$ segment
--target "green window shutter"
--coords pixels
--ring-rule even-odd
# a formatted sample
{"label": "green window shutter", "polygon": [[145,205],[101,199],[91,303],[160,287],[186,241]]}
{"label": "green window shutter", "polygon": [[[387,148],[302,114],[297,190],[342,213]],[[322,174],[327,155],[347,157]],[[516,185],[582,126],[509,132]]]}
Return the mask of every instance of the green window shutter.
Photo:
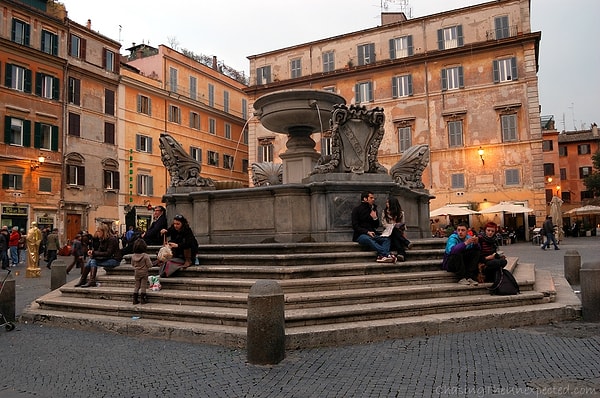
{"label": "green window shutter", "polygon": [[44,75],[42,73],[38,72],[36,72],[35,77],[36,75],[35,84],[35,94],[39,96],[42,96],[42,83]]}
{"label": "green window shutter", "polygon": [[54,151],[58,151],[59,130],[58,126],[52,126],[51,129],[51,150]]}
{"label": "green window shutter", "polygon": [[512,75],[511,76],[511,80],[518,80],[517,60],[516,58],[517,57],[512,57],[511,60],[511,71]]}
{"label": "green window shutter", "polygon": [[9,175],[7,174],[2,174],[2,188],[4,189],[8,189],[9,187]]}
{"label": "green window shutter", "polygon": [[23,120],[23,146],[26,147],[30,147],[31,145],[31,121],[27,120]]}
{"label": "green window shutter", "polygon": [[412,35],[408,35],[410,36],[407,36],[407,40],[408,48],[407,47],[408,52],[408,56],[412,56],[414,54],[413,41]]}
{"label": "green window shutter", "polygon": [[408,75],[407,77],[408,81],[408,95],[412,96],[413,94],[413,84],[412,75]]}
{"label": "green window shutter", "polygon": [[498,60],[494,60],[493,63],[493,81],[494,83],[498,83],[499,81],[499,64]]}
{"label": "green window shutter", "polygon": [[11,87],[12,85],[12,71],[13,65],[8,63],[7,63],[5,67],[5,86],[7,87]]}
{"label": "green window shutter", "polygon": [[392,80],[392,96],[393,98],[397,98],[398,96],[398,79],[397,77],[393,77]]}
{"label": "green window shutter", "polygon": [[4,143],[9,144],[11,143],[11,117],[9,116],[5,116],[5,128]]}
{"label": "green window shutter", "polygon": [[442,91],[446,91],[448,88],[447,77],[447,73],[446,69],[442,69],[441,72],[442,90]]}
{"label": "green window shutter", "polygon": [[389,39],[389,43],[390,59],[394,59],[396,58],[395,43],[395,39]]}
{"label": "green window shutter", "polygon": [[24,89],[24,92],[29,93],[33,92],[32,91],[32,71],[28,69],[25,69]]}
{"label": "green window shutter", "polygon": [[459,47],[464,45],[464,39],[463,34],[462,25],[458,25],[457,28],[457,43]]}
{"label": "green window shutter", "polygon": [[464,78],[463,67],[461,66],[458,67],[459,77],[459,87],[462,88],[464,87]]}
{"label": "green window shutter", "polygon": [[60,83],[59,78],[55,77],[53,77],[53,82],[52,99],[57,100],[59,100],[59,91]]}
{"label": "green window shutter", "polygon": [[443,31],[442,29],[438,29],[437,33],[438,39],[438,49],[440,50],[444,50],[445,46],[444,45],[444,38]]}
{"label": "green window shutter", "polygon": [[40,148],[41,146],[41,124],[37,122],[35,122],[34,125],[34,148]]}

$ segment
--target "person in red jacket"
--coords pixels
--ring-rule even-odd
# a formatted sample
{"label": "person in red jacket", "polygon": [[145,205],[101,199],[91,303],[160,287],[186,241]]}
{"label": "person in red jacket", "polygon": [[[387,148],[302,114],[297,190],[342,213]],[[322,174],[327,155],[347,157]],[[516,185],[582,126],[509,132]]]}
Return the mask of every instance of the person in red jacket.
{"label": "person in red jacket", "polygon": [[13,268],[17,266],[19,262],[19,258],[18,247],[21,236],[17,226],[13,226],[11,233],[9,237],[9,241],[8,243],[10,256]]}

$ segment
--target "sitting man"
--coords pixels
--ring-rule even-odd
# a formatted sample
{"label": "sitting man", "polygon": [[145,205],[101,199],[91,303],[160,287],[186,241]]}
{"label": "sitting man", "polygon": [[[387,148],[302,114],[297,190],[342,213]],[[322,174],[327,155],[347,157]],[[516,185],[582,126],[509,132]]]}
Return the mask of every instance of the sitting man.
{"label": "sitting man", "polygon": [[479,236],[479,244],[481,248],[480,257],[480,263],[484,265],[482,270],[485,277],[485,282],[494,282],[497,271],[503,268],[507,265],[507,261],[504,255],[498,252],[498,241],[496,237],[497,233],[497,224],[493,222],[488,222],[485,226],[484,233]]}
{"label": "sitting man", "polygon": [[449,272],[455,272],[459,280],[458,284],[465,285],[470,285],[477,286],[478,265],[480,254],[480,250],[477,236],[468,236],[467,231],[468,231],[466,223],[459,223],[454,233],[450,235],[447,241],[442,267]]}
{"label": "sitting man", "polygon": [[380,224],[378,217],[377,209],[375,203],[375,197],[372,192],[366,191],[361,193],[361,203],[352,210],[352,226],[354,231],[353,236],[353,241],[357,242],[362,246],[376,251],[378,256],[376,261],[382,263],[396,263],[396,258],[390,252],[390,239],[387,237],[383,237],[377,234],[376,230]]}

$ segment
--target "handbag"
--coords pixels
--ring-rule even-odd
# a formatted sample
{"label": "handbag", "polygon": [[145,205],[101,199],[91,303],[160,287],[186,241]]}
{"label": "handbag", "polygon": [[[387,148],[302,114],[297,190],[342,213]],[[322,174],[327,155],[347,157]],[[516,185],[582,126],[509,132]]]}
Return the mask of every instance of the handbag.
{"label": "handbag", "polygon": [[181,268],[183,268],[183,264],[184,264],[182,259],[176,258],[177,259],[168,260],[162,265],[159,271],[160,278],[161,277],[168,277],[172,275],[174,273]]}
{"label": "handbag", "polygon": [[520,293],[519,285],[511,272],[503,268],[498,270],[496,275],[496,279],[490,290],[491,294],[500,295],[515,295]]}
{"label": "handbag", "polygon": [[173,258],[173,254],[171,248],[168,244],[166,240],[166,236],[165,236],[163,245],[159,250],[158,255],[157,253],[157,258],[161,263],[165,263],[169,260]]}

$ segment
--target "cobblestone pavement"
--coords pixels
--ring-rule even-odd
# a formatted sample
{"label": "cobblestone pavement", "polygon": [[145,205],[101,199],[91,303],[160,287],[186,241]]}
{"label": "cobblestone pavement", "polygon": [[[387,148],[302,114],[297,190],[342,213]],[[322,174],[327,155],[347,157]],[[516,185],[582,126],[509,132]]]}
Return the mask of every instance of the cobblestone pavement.
{"label": "cobblestone pavement", "polygon": [[[383,397],[600,397],[600,324],[575,321],[544,326],[502,329],[395,340],[378,343],[341,347],[288,351],[283,362],[272,366],[257,366],[246,363],[246,351],[212,346],[153,340],[19,323],[13,332],[0,331],[0,398],[61,397]],[[529,243],[517,243],[503,248],[508,256],[519,256],[521,262],[534,262],[538,267],[551,270],[553,274],[562,275],[564,254],[568,250],[577,250],[583,263],[600,259],[600,237],[566,239],[561,244],[561,251],[543,251]],[[38,285],[45,275],[35,280],[16,277],[17,295],[31,294],[36,297],[46,293],[50,288]]]}

